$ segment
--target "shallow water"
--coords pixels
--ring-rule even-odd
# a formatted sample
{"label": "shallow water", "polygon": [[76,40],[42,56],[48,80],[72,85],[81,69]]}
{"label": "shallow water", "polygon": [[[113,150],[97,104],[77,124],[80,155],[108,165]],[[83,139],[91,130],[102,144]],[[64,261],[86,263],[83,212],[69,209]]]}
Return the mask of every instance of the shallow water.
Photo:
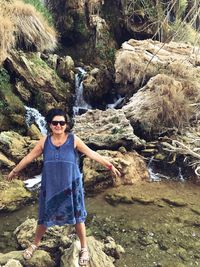
{"label": "shallow water", "polygon": [[[153,266],[172,267],[178,267],[200,266],[200,214],[199,193],[200,187],[186,183],[182,184],[173,182],[173,183],[168,182],[162,183],[148,183],[138,186],[130,186],[108,190],[103,194],[98,195],[94,198],[86,197],[86,206],[88,211],[87,228],[87,233],[95,236],[101,240],[110,235],[116,240],[116,242],[124,247],[126,253],[120,259],[115,262],[115,266],[120,267],[149,267]],[[1,214],[1,239],[0,248],[1,252],[11,251],[16,249],[14,239],[12,232],[17,226],[27,218],[37,218],[37,204],[33,205],[27,206],[20,210],[9,214]],[[155,202],[148,204],[142,204],[136,201],[132,204],[119,204],[115,206],[109,204],[104,200],[104,195],[108,193],[117,193],[124,194],[129,195],[144,195],[150,198],[154,198]],[[175,200],[179,203],[185,204],[178,207],[162,200],[165,198]]]}

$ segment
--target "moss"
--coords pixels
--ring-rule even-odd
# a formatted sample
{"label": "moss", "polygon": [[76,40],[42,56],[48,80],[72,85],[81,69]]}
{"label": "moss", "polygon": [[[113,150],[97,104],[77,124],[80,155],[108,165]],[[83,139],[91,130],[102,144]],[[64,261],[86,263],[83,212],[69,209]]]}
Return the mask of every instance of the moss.
{"label": "moss", "polygon": [[12,88],[10,81],[10,77],[7,71],[3,68],[1,68],[0,71],[0,95],[1,99],[0,104],[0,109],[1,113],[8,115],[10,114],[8,113],[23,113],[23,115],[25,111],[24,106],[21,100],[13,93]]}

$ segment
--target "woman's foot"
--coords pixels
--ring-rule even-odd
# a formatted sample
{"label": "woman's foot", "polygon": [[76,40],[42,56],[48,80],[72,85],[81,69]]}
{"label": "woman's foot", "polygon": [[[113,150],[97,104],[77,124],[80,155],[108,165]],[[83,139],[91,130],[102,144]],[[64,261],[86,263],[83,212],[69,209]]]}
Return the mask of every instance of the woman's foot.
{"label": "woman's foot", "polygon": [[79,265],[82,266],[86,266],[88,264],[89,260],[89,254],[87,248],[82,248],[79,254]]}
{"label": "woman's foot", "polygon": [[24,250],[23,255],[24,259],[28,260],[32,258],[33,254],[38,247],[36,245],[32,244],[28,247],[28,248]]}

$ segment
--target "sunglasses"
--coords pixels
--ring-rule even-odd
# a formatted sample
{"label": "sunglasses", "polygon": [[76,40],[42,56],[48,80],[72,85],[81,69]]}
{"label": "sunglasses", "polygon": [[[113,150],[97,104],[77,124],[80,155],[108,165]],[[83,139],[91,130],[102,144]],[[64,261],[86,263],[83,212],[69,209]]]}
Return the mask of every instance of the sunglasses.
{"label": "sunglasses", "polygon": [[51,121],[51,124],[54,126],[58,126],[56,125],[60,124],[60,126],[64,126],[66,123],[66,121]]}

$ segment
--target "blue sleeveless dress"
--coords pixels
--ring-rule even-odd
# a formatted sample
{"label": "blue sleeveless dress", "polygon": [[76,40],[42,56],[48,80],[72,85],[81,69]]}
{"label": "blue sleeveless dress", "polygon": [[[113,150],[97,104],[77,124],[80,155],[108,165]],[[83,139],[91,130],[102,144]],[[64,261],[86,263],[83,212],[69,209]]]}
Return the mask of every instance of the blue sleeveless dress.
{"label": "blue sleeveless dress", "polygon": [[78,162],[77,152],[74,146],[74,135],[70,132],[66,141],[61,147],[56,147],[51,140],[51,136],[47,136],[44,146],[43,155],[43,166],[41,188],[39,200],[39,215],[38,224],[44,224],[47,228],[55,225],[74,224],[84,222],[87,214],[85,209],[82,176],[79,169]]}

